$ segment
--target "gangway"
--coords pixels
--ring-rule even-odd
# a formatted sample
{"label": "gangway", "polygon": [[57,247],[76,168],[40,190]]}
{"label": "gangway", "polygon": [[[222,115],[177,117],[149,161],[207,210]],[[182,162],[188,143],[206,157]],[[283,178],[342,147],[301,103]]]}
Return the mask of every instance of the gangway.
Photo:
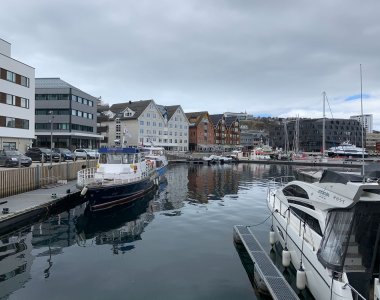
{"label": "gangway", "polygon": [[284,300],[299,300],[299,298],[281,273],[274,264],[256,238],[249,227],[242,225],[234,225],[234,237],[237,237],[241,241],[249,255],[254,265],[255,270],[261,279],[265,284],[269,292],[273,299]]}

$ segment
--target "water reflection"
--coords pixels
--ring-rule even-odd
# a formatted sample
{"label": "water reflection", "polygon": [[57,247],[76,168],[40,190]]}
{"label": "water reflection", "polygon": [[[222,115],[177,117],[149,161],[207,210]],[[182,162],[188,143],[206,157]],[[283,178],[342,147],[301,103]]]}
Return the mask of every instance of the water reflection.
{"label": "water reflection", "polygon": [[[255,218],[261,220],[263,212],[266,208],[263,190],[268,177],[291,174],[290,167],[278,165],[240,164],[206,166],[196,165],[171,165],[166,175],[167,181],[162,182],[156,192],[120,209],[99,215],[90,214],[84,204],[52,216],[45,220],[27,228],[0,238],[0,299],[17,298],[30,292],[37,291],[49,298],[54,298],[54,294],[48,293],[45,288],[50,287],[52,291],[55,285],[65,288],[67,283],[58,279],[72,271],[74,263],[77,267],[74,272],[83,272],[76,278],[78,287],[89,287],[79,278],[87,278],[93,274],[85,266],[95,255],[100,264],[107,261],[114,272],[120,278],[126,275],[133,279],[136,273],[120,267],[117,259],[122,258],[121,254],[133,256],[135,260],[128,260],[123,265],[128,264],[131,270],[138,270],[144,278],[144,287],[150,285],[154,291],[159,290],[155,279],[150,280],[142,270],[151,269],[143,265],[147,257],[155,257],[149,264],[160,264],[171,267],[166,269],[167,281],[176,281],[183,290],[188,282],[198,282],[192,271],[182,273],[185,264],[188,269],[201,270],[211,283],[204,288],[205,295],[211,289],[218,292],[221,288],[220,282],[226,280],[239,287],[244,284],[239,279],[240,261],[230,261],[232,250],[229,247],[232,224],[251,223]],[[131,286],[136,299],[148,298],[138,289]],[[199,289],[188,291],[194,298],[201,299],[196,290],[202,290],[203,285],[199,284]],[[157,298],[169,299],[169,288],[167,294],[163,289]],[[108,296],[99,291],[99,299]],[[172,256],[166,253],[176,253],[176,261]],[[221,272],[217,267],[226,268],[226,272]],[[203,247],[193,247],[199,244],[201,239]],[[147,232],[154,228],[154,235]],[[170,277],[181,272],[182,276]],[[222,277],[230,273],[235,276]],[[115,260],[107,260],[107,255]],[[227,286],[223,291],[228,294]],[[157,265],[155,269],[160,269],[161,265]],[[138,243],[142,238],[145,243]],[[110,246],[101,248],[102,244]],[[95,252],[92,247],[98,247]],[[100,274],[101,270],[95,269]]]}
{"label": "water reflection", "polygon": [[26,229],[15,234],[12,234],[2,237],[0,241],[0,299],[4,299],[14,291],[19,289],[30,279],[30,269],[34,259],[31,253],[32,250],[31,243],[32,236],[30,230]]}
{"label": "water reflection", "polygon": [[126,245],[140,239],[145,227],[154,219],[153,200],[153,194],[151,193],[135,202],[114,210],[99,214],[99,213],[94,214],[87,210],[76,219],[75,223],[78,245],[83,246],[92,245],[94,239],[96,245],[108,244],[112,245],[112,250],[114,254],[122,254],[130,250],[134,249],[135,245]]}

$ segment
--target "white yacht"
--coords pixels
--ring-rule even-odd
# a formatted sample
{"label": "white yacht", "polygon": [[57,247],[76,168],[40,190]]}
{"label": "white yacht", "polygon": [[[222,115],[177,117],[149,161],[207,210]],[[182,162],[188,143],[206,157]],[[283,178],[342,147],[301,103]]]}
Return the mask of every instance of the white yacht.
{"label": "white yacht", "polygon": [[368,158],[368,153],[365,148],[361,148],[354,145],[347,141],[346,141],[335,147],[332,147],[327,150],[328,156],[333,157],[337,156],[346,157],[357,157],[359,158],[363,156]]}
{"label": "white yacht", "polygon": [[[379,299],[380,295],[379,277],[380,261],[380,183],[378,173],[374,172],[365,178],[357,175],[326,170],[317,182],[309,182],[294,180],[287,183],[284,177],[272,181],[268,193],[267,202],[272,215],[272,223],[271,242],[281,246],[295,268],[302,275],[307,287],[316,299]],[[283,256],[284,266],[287,260]]]}

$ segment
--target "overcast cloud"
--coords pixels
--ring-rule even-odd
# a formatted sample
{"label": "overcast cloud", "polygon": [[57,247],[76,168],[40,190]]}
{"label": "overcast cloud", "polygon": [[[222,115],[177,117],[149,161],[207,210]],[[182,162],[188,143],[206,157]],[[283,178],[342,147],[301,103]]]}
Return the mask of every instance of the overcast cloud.
{"label": "overcast cloud", "polygon": [[380,1],[323,0],[319,1],[205,0],[140,0],[136,1],[96,0],[86,1],[74,0],[34,1],[1,0],[2,17],[0,31],[0,38],[12,43],[12,57],[36,68],[36,77],[58,77],[94,96],[101,96],[104,101],[112,104],[130,100],[153,99],[160,105],[181,105],[185,112],[207,110],[212,114],[228,111],[241,112],[264,116],[291,116],[322,117],[322,92],[326,91],[334,118],[360,114],[360,63],[363,70],[363,110],[374,115],[374,128],[380,131]]}

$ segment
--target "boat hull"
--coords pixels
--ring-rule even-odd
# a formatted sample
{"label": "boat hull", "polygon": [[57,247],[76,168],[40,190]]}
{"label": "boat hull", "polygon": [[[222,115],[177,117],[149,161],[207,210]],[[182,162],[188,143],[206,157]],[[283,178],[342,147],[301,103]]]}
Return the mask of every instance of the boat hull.
{"label": "boat hull", "polygon": [[134,201],[142,197],[156,188],[156,181],[148,177],[142,180],[126,184],[113,185],[105,186],[98,186],[94,185],[87,186],[86,198],[88,199],[88,204],[91,211],[103,211],[117,206],[126,204]]}

